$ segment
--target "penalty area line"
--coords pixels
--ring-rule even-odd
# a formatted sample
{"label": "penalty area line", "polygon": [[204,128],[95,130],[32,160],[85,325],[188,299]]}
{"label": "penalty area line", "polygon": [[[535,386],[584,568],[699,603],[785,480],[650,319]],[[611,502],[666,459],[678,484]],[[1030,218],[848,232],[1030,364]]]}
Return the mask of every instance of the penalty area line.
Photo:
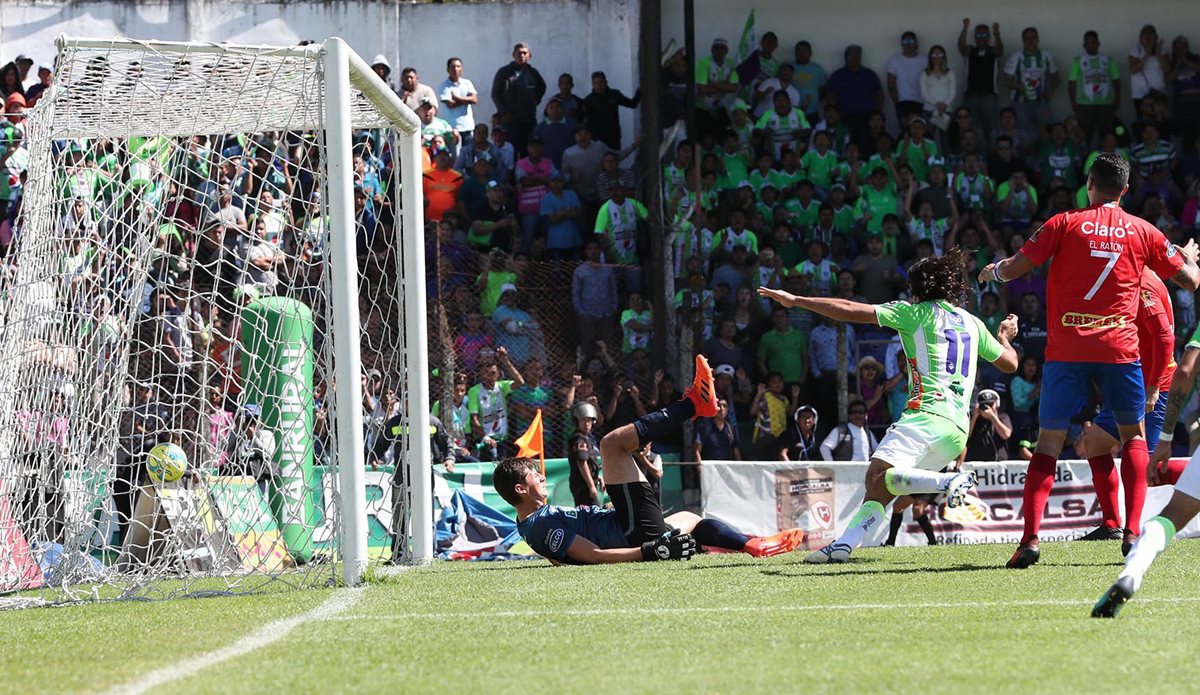
{"label": "penalty area line", "polygon": [[131,695],[143,693],[153,688],[187,678],[216,665],[261,649],[284,639],[296,628],[306,623],[336,619],[341,613],[355,607],[366,588],[350,588],[338,590],[315,608],[303,614],[270,622],[225,647],[189,658],[143,675],[107,691],[108,695]]}
{"label": "penalty area line", "polygon": [[[499,611],[462,612],[394,613],[371,615],[355,614],[335,616],[329,619],[339,621],[423,619],[427,620],[454,619],[549,617],[557,616],[660,615],[802,612],[829,610],[834,611],[902,610],[1058,606],[1091,606],[1095,600],[1073,599],[1034,599],[1008,602],[951,602],[895,604],[870,603],[860,604],[826,604],[771,606],[664,607],[634,608]],[[1200,597],[1166,598],[1144,598],[1137,603],[1186,604],[1200,603]]]}

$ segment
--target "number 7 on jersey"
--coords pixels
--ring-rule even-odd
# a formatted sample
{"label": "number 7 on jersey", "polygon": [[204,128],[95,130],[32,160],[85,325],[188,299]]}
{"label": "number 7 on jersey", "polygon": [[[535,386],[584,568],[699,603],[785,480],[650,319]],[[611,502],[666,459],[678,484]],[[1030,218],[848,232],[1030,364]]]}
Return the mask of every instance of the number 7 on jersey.
{"label": "number 7 on jersey", "polygon": [[1098,291],[1112,271],[1120,257],[1120,252],[1108,251],[1091,250],[1090,255],[1095,258],[1102,258],[1107,260],[1105,266],[1094,284],[1084,297],[1085,300],[1090,300],[1096,295]]}

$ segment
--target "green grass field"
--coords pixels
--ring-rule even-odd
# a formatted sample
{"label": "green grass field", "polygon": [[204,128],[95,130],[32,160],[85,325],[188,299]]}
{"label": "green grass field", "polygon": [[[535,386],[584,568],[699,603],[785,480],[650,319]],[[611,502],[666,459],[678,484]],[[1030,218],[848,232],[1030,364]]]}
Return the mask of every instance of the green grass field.
{"label": "green grass field", "polygon": [[[245,692],[285,690],[304,692],[904,692],[953,689],[983,692],[1188,692],[1200,687],[1200,665],[1192,654],[1200,626],[1200,542],[1180,541],[1158,562],[1140,593],[1115,622],[1089,619],[1090,604],[1111,583],[1121,563],[1117,543],[1044,544],[1042,564],[1021,573],[1000,568],[1012,549],[1006,546],[865,549],[845,566],[805,566],[799,553],[761,561],[738,555],[705,556],[691,562],[553,568],[543,562],[443,563],[372,581],[343,612],[302,623],[281,640],[151,689],[160,692]],[[303,615],[332,598],[332,589],[255,596],[27,609],[0,613],[0,692],[77,692],[138,689],[155,669],[188,664],[195,657],[231,646],[269,622]]]}

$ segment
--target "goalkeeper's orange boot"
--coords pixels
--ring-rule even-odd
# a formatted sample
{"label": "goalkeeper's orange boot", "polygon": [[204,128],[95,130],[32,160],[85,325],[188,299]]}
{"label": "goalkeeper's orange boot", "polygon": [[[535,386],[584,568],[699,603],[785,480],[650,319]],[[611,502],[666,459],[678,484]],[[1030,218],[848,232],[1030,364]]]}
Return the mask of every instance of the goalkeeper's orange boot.
{"label": "goalkeeper's orange boot", "polygon": [[695,417],[712,417],[717,414],[718,408],[713,373],[706,358],[702,355],[697,355],[695,359],[695,376],[692,386],[685,392],[684,396],[692,401],[695,407]]}
{"label": "goalkeeper's orange boot", "polygon": [[754,557],[769,557],[793,551],[804,541],[804,530],[796,528],[783,531],[774,535],[763,537],[752,537],[745,545],[744,552]]}

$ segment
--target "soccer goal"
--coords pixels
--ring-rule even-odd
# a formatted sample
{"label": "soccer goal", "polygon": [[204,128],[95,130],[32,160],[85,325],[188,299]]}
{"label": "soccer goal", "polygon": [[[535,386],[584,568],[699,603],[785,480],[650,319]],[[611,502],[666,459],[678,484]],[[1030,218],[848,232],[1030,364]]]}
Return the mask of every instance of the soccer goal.
{"label": "soccer goal", "polygon": [[0,604],[236,593],[360,581],[371,559],[420,563],[433,555],[420,122],[359,56],[337,38],[296,48],[59,37],[55,85],[28,115],[23,138],[30,160],[12,245],[0,276]]}

